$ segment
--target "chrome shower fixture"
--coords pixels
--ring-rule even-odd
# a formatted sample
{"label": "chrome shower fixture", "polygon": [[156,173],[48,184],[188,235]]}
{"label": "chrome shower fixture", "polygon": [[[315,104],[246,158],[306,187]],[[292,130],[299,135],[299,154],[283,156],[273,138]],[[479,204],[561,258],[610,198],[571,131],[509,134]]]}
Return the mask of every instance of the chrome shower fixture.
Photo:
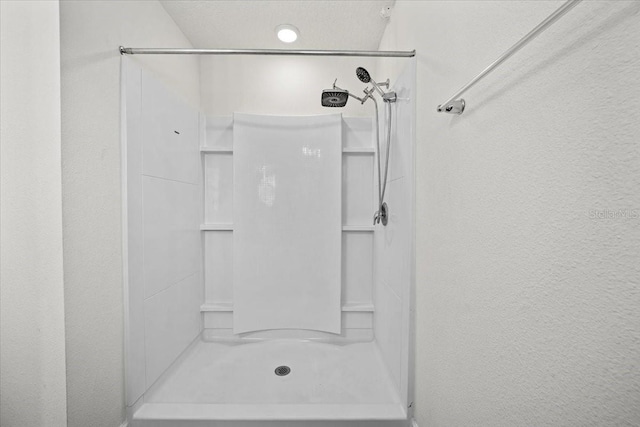
{"label": "chrome shower fixture", "polygon": [[[391,103],[395,103],[397,99],[396,93],[393,91],[386,92],[380,87],[383,86],[389,89],[390,84],[389,79],[382,83],[378,83],[373,80],[367,70],[361,66],[356,69],[356,75],[361,82],[366,83],[371,83],[373,87],[363,89],[365,96],[361,98],[344,89],[340,88],[336,85],[337,79],[334,81],[332,89],[323,90],[321,100],[322,107],[343,107],[346,105],[349,95],[364,104],[369,98],[373,101],[375,106],[376,132],[376,139],[378,182],[379,209],[374,213],[373,224],[380,223],[386,226],[388,222],[389,214],[388,206],[384,201],[386,189],[388,170],[391,139],[391,119],[392,113]],[[387,108],[388,119],[385,120],[387,135],[384,171],[384,178],[382,174],[380,141],[379,132],[379,124],[378,103],[372,93],[378,92]]]}
{"label": "chrome shower fixture", "polygon": [[349,94],[348,91],[334,88],[334,89],[323,90],[321,99],[321,103],[323,107],[343,107],[347,104]]}
{"label": "chrome shower fixture", "polygon": [[388,90],[389,86],[389,79],[382,83],[378,83],[372,79],[370,75],[366,69],[362,67],[358,67],[356,70],[356,75],[361,82],[366,83],[371,83],[374,89],[378,92],[385,102],[396,102],[397,98],[396,93],[392,91],[388,92],[384,92],[379,86],[385,86]]}
{"label": "chrome shower fixture", "polygon": [[364,91],[366,95],[363,99],[351,93],[347,90],[341,88],[336,85],[337,77],[334,81],[332,89],[327,89],[323,90],[321,98],[321,105],[324,107],[343,107],[346,105],[349,96],[355,98],[363,104],[370,97],[373,90],[368,91],[365,89]]}
{"label": "chrome shower fixture", "polygon": [[360,80],[364,83],[369,83],[371,80],[370,76],[368,72],[365,68],[359,66],[356,70],[356,74],[359,79]]}

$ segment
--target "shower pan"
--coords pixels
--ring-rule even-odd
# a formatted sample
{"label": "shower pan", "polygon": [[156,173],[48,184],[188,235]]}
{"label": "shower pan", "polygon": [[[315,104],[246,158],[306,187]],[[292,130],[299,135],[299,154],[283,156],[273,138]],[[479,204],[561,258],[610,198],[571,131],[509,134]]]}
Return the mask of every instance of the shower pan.
{"label": "shower pan", "polygon": [[[359,82],[366,84],[362,98],[336,86],[323,92],[319,105],[311,83],[307,95],[317,103],[295,116],[268,111],[214,115],[185,104],[166,85],[126,55],[121,59],[123,218],[126,348],[126,397],[130,427],[246,427],[251,426],[406,427],[412,415],[412,315],[414,272],[414,177],[415,60],[403,59],[404,68],[391,81],[377,82],[371,79],[377,63],[349,64]],[[343,109],[324,110],[322,106],[344,106],[350,97],[364,104],[353,118],[340,113]],[[218,78],[201,79],[201,93],[214,97],[220,92]],[[202,61],[203,76],[211,76],[217,60]],[[383,117],[378,118],[377,100],[384,102]],[[122,53],[134,53],[135,49],[123,48]]]}

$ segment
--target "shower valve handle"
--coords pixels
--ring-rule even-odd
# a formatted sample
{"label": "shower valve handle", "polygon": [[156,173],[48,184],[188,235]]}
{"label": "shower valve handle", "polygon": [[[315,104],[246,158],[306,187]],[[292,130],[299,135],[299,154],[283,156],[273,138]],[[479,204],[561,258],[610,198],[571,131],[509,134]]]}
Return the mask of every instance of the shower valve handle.
{"label": "shower valve handle", "polygon": [[365,96],[362,101],[362,104],[364,104],[364,103],[368,98],[372,98],[372,93],[373,93],[375,89],[373,87],[368,90],[366,88],[362,91],[365,93]]}

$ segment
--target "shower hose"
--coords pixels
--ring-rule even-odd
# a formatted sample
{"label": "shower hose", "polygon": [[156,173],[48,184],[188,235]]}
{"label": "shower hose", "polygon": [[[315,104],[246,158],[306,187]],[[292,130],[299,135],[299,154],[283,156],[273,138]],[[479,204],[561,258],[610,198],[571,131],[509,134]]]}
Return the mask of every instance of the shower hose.
{"label": "shower hose", "polygon": [[374,226],[376,222],[380,222],[383,209],[384,198],[386,190],[388,171],[389,158],[391,138],[391,124],[392,118],[391,103],[387,101],[384,101],[386,105],[385,114],[385,122],[387,125],[387,140],[385,157],[384,178],[382,180],[381,167],[380,134],[378,105],[375,98],[371,97],[374,102],[376,114],[376,135],[377,153],[378,185],[379,205],[379,209],[374,215]]}

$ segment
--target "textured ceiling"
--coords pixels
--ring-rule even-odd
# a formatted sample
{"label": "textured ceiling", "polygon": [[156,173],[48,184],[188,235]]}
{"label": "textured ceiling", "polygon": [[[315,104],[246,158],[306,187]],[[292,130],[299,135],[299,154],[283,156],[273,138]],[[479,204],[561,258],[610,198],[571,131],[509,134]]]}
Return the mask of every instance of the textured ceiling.
{"label": "textured ceiling", "polygon": [[[280,49],[332,49],[377,50],[381,38],[388,20],[381,17],[381,10],[385,7],[393,5],[394,0],[278,0],[161,0],[162,5],[196,48],[257,48]],[[282,43],[276,38],[275,27],[281,24],[292,24],[300,30],[300,36],[296,42],[289,44]]]}

